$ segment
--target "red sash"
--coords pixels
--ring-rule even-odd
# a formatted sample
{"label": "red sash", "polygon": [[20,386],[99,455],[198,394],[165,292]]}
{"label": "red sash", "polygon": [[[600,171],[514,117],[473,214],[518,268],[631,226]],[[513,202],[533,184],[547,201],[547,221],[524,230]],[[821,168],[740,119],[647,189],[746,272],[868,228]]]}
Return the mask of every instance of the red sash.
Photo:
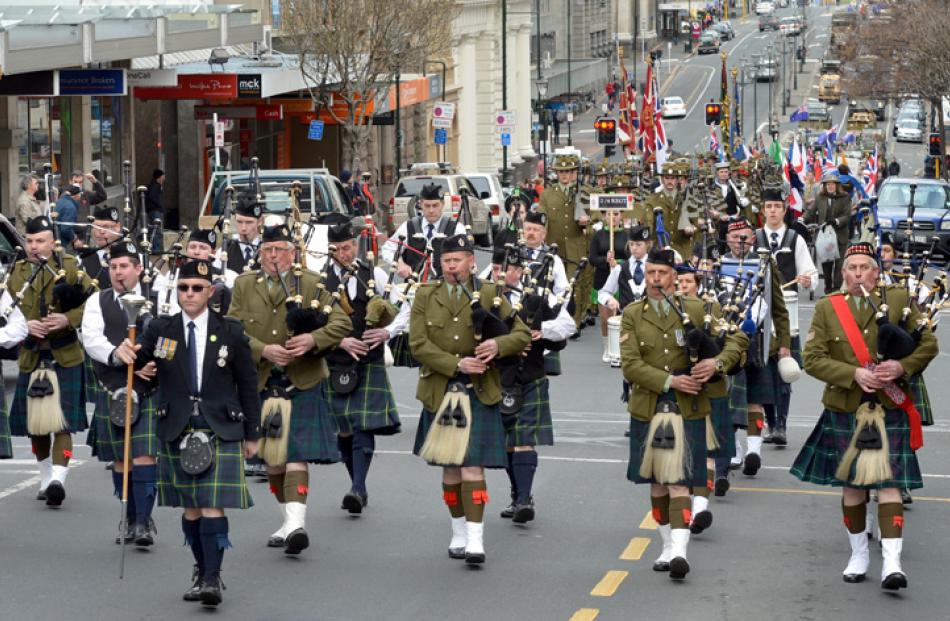
{"label": "red sash", "polygon": [[[843,294],[832,294],[829,298],[841,326],[861,366],[872,371],[876,367],[858,326]],[[915,451],[923,446],[923,435],[921,417],[912,400],[895,382],[889,382],[882,388],[886,395],[901,409],[907,414],[910,428],[910,448]]]}

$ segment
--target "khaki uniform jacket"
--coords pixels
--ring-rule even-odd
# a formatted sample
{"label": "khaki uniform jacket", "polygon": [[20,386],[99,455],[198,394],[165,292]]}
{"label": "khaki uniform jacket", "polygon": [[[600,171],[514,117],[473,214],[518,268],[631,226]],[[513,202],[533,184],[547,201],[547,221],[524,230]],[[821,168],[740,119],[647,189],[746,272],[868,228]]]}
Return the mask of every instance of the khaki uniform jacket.
{"label": "khaki uniform jacket", "polygon": [[[84,305],[65,313],[70,324],[65,328],[49,334],[42,342],[43,349],[49,343],[55,361],[63,367],[75,367],[84,361],[84,353],[76,332],[81,327]],[[49,312],[57,312],[52,303],[55,276],[48,269],[46,272],[37,276],[30,288],[25,291],[19,308],[27,320],[41,320],[41,294]],[[30,277],[36,264],[21,259],[15,265],[7,283],[7,289],[14,298]],[[39,362],[39,353],[27,345],[34,340],[28,336],[19,350],[18,365],[21,372],[29,373],[33,371]],[[62,254],[66,274],[65,282],[72,285],[82,281],[87,287],[96,290],[89,281],[84,278],[77,261],[72,255]],[[47,265],[54,271],[59,271],[59,265],[54,255]],[[62,340],[71,341],[63,347],[51,347],[54,343]]]}
{"label": "khaki uniform jacket", "polygon": [[[806,373],[827,384],[822,397],[822,402],[827,409],[837,412],[854,412],[860,403],[863,392],[854,379],[854,373],[859,363],[828,297],[817,302],[813,319],[805,340],[803,355],[804,366]],[[928,329],[924,333],[916,350],[909,356],[899,361],[907,374],[896,383],[907,393],[906,378],[922,372],[938,353],[938,343],[932,331]],[[858,310],[853,296],[846,296],[856,323],[861,330],[871,356],[877,358],[878,327],[873,310],[865,303],[862,310]],[[887,285],[888,316],[891,323],[897,324],[908,297],[907,290],[899,286]],[[896,407],[883,391],[877,391],[881,402],[887,409]],[[913,328],[921,316],[920,312],[913,308],[907,325]],[[880,304],[879,288],[871,294],[876,304]]]}
{"label": "khaki uniform jacket", "polygon": [[[476,346],[471,315],[471,303],[463,293],[460,299],[450,299],[448,287],[443,281],[424,284],[419,287],[412,305],[409,335],[412,354],[421,365],[416,396],[427,410],[435,412],[443,398],[449,381],[457,372],[460,358],[473,355]],[[530,342],[530,331],[520,318],[515,318],[510,334],[496,338],[499,350],[498,357],[508,357],[522,352]],[[485,374],[470,376],[478,399],[484,404],[491,405],[498,403],[501,398],[499,371],[492,366]],[[485,283],[480,288],[482,305],[487,309],[491,307],[495,291],[495,284]],[[507,318],[512,311],[509,304],[503,297],[499,316]]]}
{"label": "khaki uniform jacket", "polygon": [[652,239],[656,240],[656,228],[655,215],[652,211],[657,207],[662,207],[664,227],[670,238],[670,246],[680,254],[684,261],[688,261],[692,253],[693,236],[687,235],[680,229],[681,211],[685,206],[681,207],[677,205],[678,193],[669,194],[660,192],[652,195],[647,201],[646,207],[650,214],[650,220]]}
{"label": "khaki uniform jacket", "polygon": [[538,211],[545,213],[548,217],[546,243],[558,245],[558,255],[575,263],[587,255],[589,244],[589,232],[590,226],[584,227],[579,225],[575,219],[575,199],[574,194],[568,195],[563,193],[559,187],[555,185],[545,189],[541,196]]}
{"label": "khaki uniform jacket", "polygon": [[[649,303],[649,297],[626,306],[622,316],[620,340],[621,344],[621,363],[624,377],[631,385],[628,409],[633,418],[647,422],[655,414],[658,395],[662,394],[668,377],[674,372],[685,371],[690,365],[686,347],[676,344],[685,338],[682,321],[672,308],[667,315],[657,314]],[[681,412],[686,419],[700,419],[710,414],[711,410],[708,388],[695,395],[677,392],[676,397]],[[748,337],[740,332],[726,337],[725,344],[717,358],[727,369],[739,362],[742,352],[748,348]],[[683,303],[692,323],[702,329],[704,309],[702,302],[695,298],[684,298]]]}
{"label": "khaki uniform jacket", "polygon": [[[269,343],[283,345],[290,337],[286,323],[285,295],[279,284],[269,288],[266,275],[260,283],[261,272],[247,272],[236,278],[229,315],[241,322],[250,341],[252,356],[257,365],[258,391],[263,390],[274,364],[261,356],[264,348]],[[316,346],[311,352],[292,361],[286,368],[287,375],[296,388],[303,390],[311,388],[328,376],[328,368],[323,354],[340,343],[352,331],[352,322],[338,305],[333,305],[327,326],[312,332]],[[299,281],[304,307],[309,307],[312,300],[316,298],[322,307],[331,304],[333,299],[329,293],[317,287],[321,277],[315,272],[304,270]],[[293,275],[287,275],[284,280],[292,294],[296,293]]]}

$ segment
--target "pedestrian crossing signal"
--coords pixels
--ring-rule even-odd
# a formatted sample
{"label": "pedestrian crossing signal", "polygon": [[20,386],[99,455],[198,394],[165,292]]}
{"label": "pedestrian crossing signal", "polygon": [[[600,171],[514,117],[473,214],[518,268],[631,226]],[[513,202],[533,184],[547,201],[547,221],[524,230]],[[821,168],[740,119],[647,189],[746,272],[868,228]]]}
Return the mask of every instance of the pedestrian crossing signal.
{"label": "pedestrian crossing signal", "polygon": [[705,105],[705,121],[706,125],[715,125],[720,123],[722,116],[722,109],[719,103],[711,102]]}
{"label": "pedestrian crossing signal", "polygon": [[933,156],[939,156],[943,154],[942,141],[940,134],[936,133],[931,133],[929,137],[929,154]]}
{"label": "pedestrian crossing signal", "polygon": [[616,119],[609,117],[600,117],[595,120],[594,126],[597,136],[597,143],[603,145],[612,145],[616,144],[616,130],[617,124]]}

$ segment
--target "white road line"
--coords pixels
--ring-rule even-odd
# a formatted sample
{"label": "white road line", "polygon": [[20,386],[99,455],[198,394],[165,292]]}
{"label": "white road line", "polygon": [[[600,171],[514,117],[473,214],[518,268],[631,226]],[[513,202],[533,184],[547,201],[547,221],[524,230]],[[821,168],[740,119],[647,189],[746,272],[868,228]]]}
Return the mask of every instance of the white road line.
{"label": "white road line", "polygon": [[711,81],[715,75],[716,69],[713,67],[702,67],[703,70],[709,70],[710,74],[705,83],[702,87],[700,91],[700,95],[687,112],[687,117],[691,116],[697,105],[703,100],[703,96],[708,88]]}
{"label": "white road line", "polygon": [[1,500],[18,492],[38,484],[40,480],[40,476],[33,476],[1,491],[0,492],[0,500]]}

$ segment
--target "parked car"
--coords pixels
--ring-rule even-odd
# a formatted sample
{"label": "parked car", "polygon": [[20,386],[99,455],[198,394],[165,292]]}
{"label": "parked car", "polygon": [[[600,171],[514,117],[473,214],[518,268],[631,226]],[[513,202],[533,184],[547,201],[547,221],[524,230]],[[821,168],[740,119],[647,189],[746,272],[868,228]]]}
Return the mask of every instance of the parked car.
{"label": "parked car", "polygon": [[806,102],[806,108],[809,120],[827,121],[829,117],[829,109],[827,104],[815,98],[809,98]]}
{"label": "parked car", "polygon": [[731,25],[728,21],[720,21],[710,26],[710,29],[714,30],[719,34],[722,41],[728,41],[735,38],[735,32]]}
{"label": "parked car", "polygon": [[776,60],[765,57],[760,60],[756,66],[755,71],[755,79],[759,82],[775,82],[778,78],[778,68]]}
{"label": "parked car", "polygon": [[721,41],[718,33],[712,30],[707,30],[700,36],[699,45],[697,51],[698,54],[718,53],[721,46]]}
{"label": "parked car", "polygon": [[769,1],[763,2],[757,2],[755,6],[755,11],[757,15],[769,15],[775,12],[775,6],[773,2]]}
{"label": "parked car", "polygon": [[662,98],[660,104],[660,110],[663,118],[682,118],[687,115],[687,111],[685,103],[681,97],[675,96]]}
{"label": "parked car", "polygon": [[[912,234],[911,243],[916,248],[929,247],[932,237],[938,236],[937,252],[945,258],[950,256],[950,184],[941,180],[900,177],[889,177],[882,183],[878,193],[878,217],[882,229],[891,231],[896,247],[901,248],[908,234]],[[914,197],[914,205],[913,232],[908,231],[907,214],[912,185],[915,186]]]}
{"label": "parked car", "polygon": [[777,31],[780,27],[780,23],[777,17],[770,13],[759,17],[758,25],[758,29],[760,32],[769,31]]}
{"label": "parked car", "polygon": [[463,174],[415,175],[403,177],[397,183],[393,197],[390,202],[393,216],[393,225],[397,228],[410,217],[418,214],[415,198],[424,185],[434,183],[440,186],[444,194],[444,214],[456,218],[466,204],[469,208],[472,218],[472,230],[476,243],[482,246],[491,246],[493,237],[492,232],[490,211],[471,182]]}
{"label": "parked car", "polygon": [[899,113],[895,119],[892,131],[892,136],[896,137],[898,128],[899,125],[907,123],[917,124],[922,126],[923,122],[917,114],[913,111],[909,111],[904,113]]}
{"label": "parked car", "polygon": [[905,119],[895,123],[896,131],[896,140],[899,142],[914,142],[923,143],[923,126],[917,119]]}
{"label": "parked car", "polygon": [[505,197],[498,175],[491,173],[465,173],[465,177],[472,183],[479,197],[488,207],[492,216],[492,223],[493,233],[497,232],[499,228],[507,224],[507,215],[503,208]]}

